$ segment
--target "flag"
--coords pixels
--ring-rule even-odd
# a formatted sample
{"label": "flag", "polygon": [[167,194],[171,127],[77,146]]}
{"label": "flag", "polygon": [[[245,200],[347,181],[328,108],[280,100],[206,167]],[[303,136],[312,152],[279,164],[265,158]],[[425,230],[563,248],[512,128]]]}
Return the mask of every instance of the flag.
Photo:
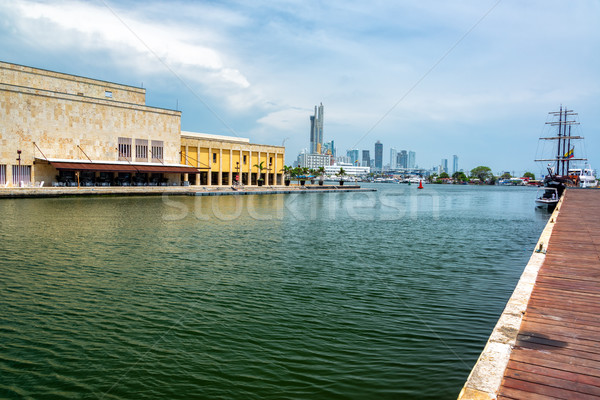
{"label": "flag", "polygon": [[574,157],[574,147],[569,150],[569,151],[564,154],[563,158],[565,158],[569,159]]}

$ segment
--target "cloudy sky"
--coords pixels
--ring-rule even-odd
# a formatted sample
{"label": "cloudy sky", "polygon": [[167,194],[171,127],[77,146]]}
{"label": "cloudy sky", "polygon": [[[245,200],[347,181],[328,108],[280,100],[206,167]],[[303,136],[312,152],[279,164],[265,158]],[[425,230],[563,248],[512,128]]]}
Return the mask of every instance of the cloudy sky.
{"label": "cloudy sky", "polygon": [[384,164],[389,162],[389,147],[416,151],[419,166],[429,168],[457,153],[460,168],[470,169],[478,165],[488,165],[495,171],[542,171],[533,161],[539,151],[538,137],[546,132],[547,113],[565,105],[579,113],[580,131],[586,138],[585,149],[593,167],[600,169],[600,5],[597,0],[556,1],[552,0],[470,0],[356,1],[254,0],[250,1],[0,0],[0,60],[147,88],[147,105],[182,110],[182,130],[249,137],[253,142],[280,145],[285,142],[287,163],[291,163],[301,149],[309,147],[310,117],[316,104],[325,104],[324,140],[334,140],[339,155],[352,148],[373,150],[377,139],[384,143]]}

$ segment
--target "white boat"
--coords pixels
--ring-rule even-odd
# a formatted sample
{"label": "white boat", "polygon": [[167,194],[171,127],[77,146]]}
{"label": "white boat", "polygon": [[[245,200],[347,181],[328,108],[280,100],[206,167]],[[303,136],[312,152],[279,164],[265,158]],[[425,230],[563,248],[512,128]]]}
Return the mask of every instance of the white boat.
{"label": "white boat", "polygon": [[569,176],[576,182],[578,182],[578,185],[583,188],[594,187],[598,186],[598,179],[594,176],[594,172],[586,162],[585,168],[581,169],[569,169]]}
{"label": "white boat", "polygon": [[553,208],[559,202],[559,196],[557,188],[545,187],[538,189],[536,196],[535,202],[537,207],[542,207],[546,206],[549,208]]}

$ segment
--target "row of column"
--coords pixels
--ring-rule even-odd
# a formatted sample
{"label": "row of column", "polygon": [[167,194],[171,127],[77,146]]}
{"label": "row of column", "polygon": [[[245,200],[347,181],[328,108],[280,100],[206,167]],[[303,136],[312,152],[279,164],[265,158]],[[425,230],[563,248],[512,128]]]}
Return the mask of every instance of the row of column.
{"label": "row of column", "polygon": [[[234,174],[237,174],[241,183],[247,185],[251,185],[253,162],[252,151],[248,150],[248,170],[246,182],[242,182],[243,172],[243,150],[237,150],[229,149],[229,164],[228,181],[230,185],[233,182]],[[258,161],[253,163],[259,164],[262,160],[266,167],[265,182],[269,182],[272,174],[274,176],[275,184],[277,184],[278,168],[283,168],[278,166],[277,153],[262,152],[258,151]],[[212,172],[218,172],[218,181],[216,185],[222,186],[222,172],[223,149],[219,147],[219,171],[213,171],[213,150],[210,146],[208,149],[208,169],[207,185],[213,185],[212,178]],[[240,167],[234,172],[233,152],[239,152]],[[196,174],[195,185],[200,185],[200,175]],[[185,145],[185,153],[187,158],[189,154],[189,146]],[[189,175],[184,173],[184,181],[188,181]],[[262,176],[260,170],[257,174],[257,180]],[[261,160],[261,154],[265,154],[265,159]],[[271,156],[273,161],[268,160]],[[198,151],[198,158],[200,153]],[[200,149],[199,145],[197,148]]]}

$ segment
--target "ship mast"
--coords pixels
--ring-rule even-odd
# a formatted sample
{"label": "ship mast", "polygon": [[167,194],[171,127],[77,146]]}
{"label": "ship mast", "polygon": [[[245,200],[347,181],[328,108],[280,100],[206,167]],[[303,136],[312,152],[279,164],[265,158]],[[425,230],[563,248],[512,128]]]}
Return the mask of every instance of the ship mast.
{"label": "ship mast", "polygon": [[585,161],[588,159],[582,158],[573,158],[571,153],[571,140],[578,140],[585,139],[581,136],[571,136],[571,126],[580,124],[573,118],[579,114],[573,112],[573,110],[569,110],[561,105],[559,111],[549,113],[556,120],[545,123],[551,126],[557,128],[557,136],[545,137],[541,137],[540,140],[551,140],[557,142],[557,150],[556,157],[552,159],[537,159],[536,162],[556,162],[555,173],[562,176],[568,175],[569,168],[571,160],[576,161]]}

